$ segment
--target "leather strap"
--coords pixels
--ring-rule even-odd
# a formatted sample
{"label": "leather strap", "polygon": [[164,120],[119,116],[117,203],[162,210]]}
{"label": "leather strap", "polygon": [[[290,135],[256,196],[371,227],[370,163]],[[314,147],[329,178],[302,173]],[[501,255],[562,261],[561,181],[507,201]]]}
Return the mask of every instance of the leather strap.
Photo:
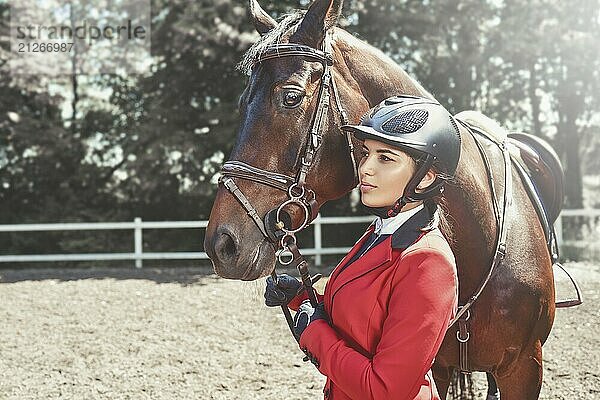
{"label": "leather strap", "polygon": [[222,181],[224,185],[228,190],[238,201],[248,214],[255,223],[263,235],[268,238],[267,232],[266,231],[262,220],[259,216],[256,210],[249,201],[246,197],[239,189],[235,183],[232,178],[226,178]]}
{"label": "leather strap", "polygon": [[459,343],[459,364],[460,372],[464,374],[471,374],[471,369],[469,364],[468,351],[468,342],[470,339],[470,334],[469,330],[468,321],[470,318],[470,310],[466,310],[468,311],[460,317],[458,321],[458,329],[456,333],[456,336]]}
{"label": "leather strap", "polygon": [[[512,204],[512,174],[510,156],[505,142],[500,143],[494,140],[490,137],[460,120],[458,120],[471,134],[474,139],[485,166],[489,184],[492,195],[492,200],[496,222],[496,233],[497,231],[496,244],[493,259],[488,272],[475,292],[461,308],[453,320],[448,325],[451,326],[455,323],[466,313],[479,297],[489,281],[496,267],[504,260],[507,249],[506,241],[507,237],[507,222],[508,210]],[[475,133],[487,138],[497,145],[500,149],[502,153],[504,162],[504,191],[502,212],[500,215],[494,179],[489,159]]]}
{"label": "leather strap", "polygon": [[329,53],[305,45],[289,43],[282,44],[277,44],[268,48],[257,57],[254,63],[255,65],[268,60],[294,56],[307,57],[322,63],[324,65],[333,65],[333,56]]}
{"label": "leather strap", "polygon": [[221,171],[224,176],[231,177],[235,177],[260,183],[280,190],[285,191],[293,184],[294,180],[293,178],[279,173],[263,170],[252,166],[241,161],[234,160],[225,162]]}
{"label": "leather strap", "polygon": [[[331,87],[334,95],[335,103],[337,107],[341,120],[341,125],[348,125],[350,122],[346,112],[342,106],[341,100],[335,79],[331,78]],[[352,135],[350,130],[345,130],[343,133],[345,136],[347,147],[348,148],[354,176],[356,181],[358,181],[358,166],[355,159],[354,154],[354,146],[352,142]]]}

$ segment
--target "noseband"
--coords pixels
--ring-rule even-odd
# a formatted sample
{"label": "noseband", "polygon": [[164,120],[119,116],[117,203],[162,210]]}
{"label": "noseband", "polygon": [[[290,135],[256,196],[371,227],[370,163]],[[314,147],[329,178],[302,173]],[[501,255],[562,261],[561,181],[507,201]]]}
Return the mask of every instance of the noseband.
{"label": "noseband", "polygon": [[[238,201],[256,225],[266,239],[275,244],[278,249],[289,250],[288,242],[295,242],[295,234],[307,227],[316,217],[319,210],[315,192],[306,185],[306,178],[316,158],[317,153],[323,141],[323,124],[326,119],[330,105],[331,92],[333,93],[335,104],[340,116],[342,124],[348,124],[347,114],[341,104],[339,94],[332,75],[333,57],[331,49],[331,38],[326,34],[321,50],[298,44],[275,44],[270,46],[256,58],[254,65],[270,60],[287,57],[301,57],[320,62],[323,66],[323,72],[320,81],[318,102],[313,117],[306,144],[299,168],[294,177],[262,169],[237,160],[231,160],[224,163],[219,181]],[[283,233],[279,238],[275,238],[264,218],[260,217],[256,209],[235,183],[234,178],[248,180],[286,192],[288,198],[275,209],[275,227]],[[284,208],[292,205],[296,206],[303,212],[302,223],[296,228],[285,226],[283,219]],[[350,157],[352,162],[355,181],[359,178],[356,163],[353,154],[354,150],[350,133],[346,131],[345,136]],[[281,251],[278,257],[280,263],[286,265],[290,263],[283,260]]]}

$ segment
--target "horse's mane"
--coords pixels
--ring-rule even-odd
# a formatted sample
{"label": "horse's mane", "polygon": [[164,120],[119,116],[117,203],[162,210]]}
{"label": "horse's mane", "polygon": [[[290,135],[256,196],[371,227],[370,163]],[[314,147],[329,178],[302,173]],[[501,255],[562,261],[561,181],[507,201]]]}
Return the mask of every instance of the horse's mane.
{"label": "horse's mane", "polygon": [[274,44],[280,43],[283,38],[287,35],[288,31],[297,25],[301,21],[305,14],[305,11],[297,10],[284,15],[276,27],[261,37],[259,41],[252,45],[248,51],[243,56],[241,62],[237,65],[237,69],[250,76],[256,58],[266,50],[270,46]]}

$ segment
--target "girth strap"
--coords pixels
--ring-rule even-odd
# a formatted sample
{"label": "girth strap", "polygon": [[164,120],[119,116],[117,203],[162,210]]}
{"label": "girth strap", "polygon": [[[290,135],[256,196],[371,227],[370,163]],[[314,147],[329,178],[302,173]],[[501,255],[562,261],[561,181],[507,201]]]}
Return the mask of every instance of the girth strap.
{"label": "girth strap", "polygon": [[[508,211],[512,204],[512,173],[510,156],[505,142],[500,143],[494,140],[481,131],[474,129],[469,125],[462,121],[458,120],[471,134],[477,146],[485,166],[490,189],[492,193],[492,200],[496,222],[496,244],[492,262],[486,275],[475,292],[461,308],[453,320],[449,324],[450,327],[459,320],[470,308],[475,302],[481,294],[489,281],[495,269],[504,259],[506,255],[507,247],[506,243],[508,227],[507,225]],[[503,207],[500,215],[494,179],[491,168],[491,164],[485,151],[482,145],[475,135],[476,133],[487,138],[499,147],[502,153],[504,162],[504,186]]]}
{"label": "girth strap", "polygon": [[[468,343],[470,336],[468,321],[471,316],[471,307],[477,300],[487,285],[495,269],[504,259],[506,255],[506,248],[508,225],[507,227],[508,210],[512,204],[512,173],[510,155],[506,146],[506,142],[499,143],[478,130],[459,120],[464,127],[470,132],[476,144],[482,158],[485,167],[489,185],[492,195],[492,200],[496,225],[496,244],[492,262],[486,275],[475,292],[459,310],[454,319],[450,323],[449,327],[458,322],[458,328],[456,335],[459,345],[459,366],[461,374],[468,374],[472,371],[469,364]],[[502,209],[500,214],[494,179],[489,159],[482,145],[475,135],[475,132],[489,139],[500,148],[503,157],[504,167],[504,192]]]}

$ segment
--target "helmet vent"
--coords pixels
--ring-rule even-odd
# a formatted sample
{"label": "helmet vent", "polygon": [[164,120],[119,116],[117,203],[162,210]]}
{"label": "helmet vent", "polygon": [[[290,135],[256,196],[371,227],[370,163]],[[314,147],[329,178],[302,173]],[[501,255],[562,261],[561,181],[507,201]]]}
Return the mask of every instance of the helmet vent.
{"label": "helmet vent", "polygon": [[407,134],[415,132],[421,128],[426,123],[428,116],[428,111],[424,110],[410,110],[394,117],[387,121],[382,125],[382,129],[388,132],[396,134]]}

